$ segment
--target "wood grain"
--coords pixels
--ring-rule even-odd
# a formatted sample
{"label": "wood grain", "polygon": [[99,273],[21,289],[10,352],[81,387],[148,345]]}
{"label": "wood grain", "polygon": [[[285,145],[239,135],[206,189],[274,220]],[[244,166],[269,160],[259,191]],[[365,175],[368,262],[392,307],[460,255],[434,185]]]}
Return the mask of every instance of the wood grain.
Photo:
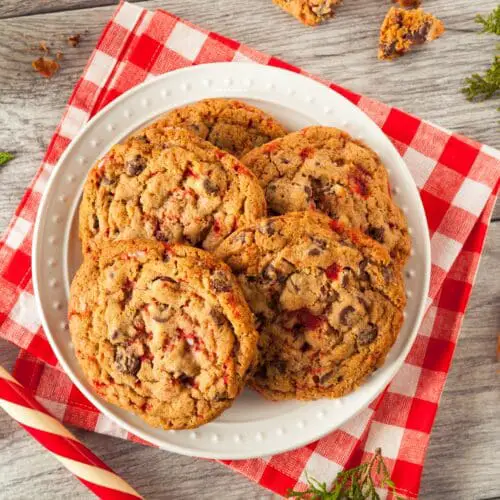
{"label": "wood grain", "polygon": [[[394,63],[381,63],[376,60],[377,31],[389,2],[378,0],[346,0],[336,20],[315,29],[305,28],[283,13],[268,0],[165,0],[140,3],[151,8],[162,7],[203,26],[275,55],[354,90],[403,108],[422,117],[496,147],[500,147],[498,116],[493,103],[472,104],[465,101],[459,91],[463,78],[472,72],[485,70],[491,58],[495,40],[488,36],[478,36],[472,20],[477,10],[488,12],[497,4],[496,0],[473,2],[469,0],[427,0],[425,7],[445,21],[447,32],[443,38]],[[112,0],[39,0],[31,2],[4,0],[0,8],[0,39],[0,149],[16,152],[16,159],[0,169],[0,231],[4,230],[28,183],[37,168],[72,89],[103,27],[115,7]],[[500,495],[500,439],[498,429],[498,416],[500,412],[500,387],[495,356],[496,335],[500,332],[500,226],[500,221],[492,225],[478,278],[434,429],[424,470],[421,499],[483,499]],[[109,437],[77,431],[86,443],[148,498],[249,498],[271,498],[269,493],[216,463],[178,456]],[[89,498],[89,493],[51,459],[4,414],[0,414],[0,498],[31,498],[34,491],[43,498]],[[30,62],[36,55],[28,48],[44,39],[56,50],[61,48],[65,53],[60,73],[50,81],[43,80],[31,69]],[[11,365],[17,349],[2,342],[0,346],[0,364]],[[65,38],[72,33],[83,33],[82,44],[76,50],[66,45]],[[500,220],[500,209],[497,205],[495,215]]]}

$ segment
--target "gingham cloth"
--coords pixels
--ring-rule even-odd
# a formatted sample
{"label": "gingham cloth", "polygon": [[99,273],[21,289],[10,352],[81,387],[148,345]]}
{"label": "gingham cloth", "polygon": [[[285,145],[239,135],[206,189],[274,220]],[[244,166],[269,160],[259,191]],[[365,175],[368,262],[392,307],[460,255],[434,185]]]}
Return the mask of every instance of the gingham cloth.
{"label": "gingham cloth", "polygon": [[[426,315],[415,342],[403,366],[386,390],[378,399],[340,429],[318,441],[291,452],[252,460],[224,461],[226,465],[279,494],[285,494],[288,488],[305,488],[305,470],[321,481],[331,482],[338,471],[369,459],[379,446],[400,493],[409,498],[417,497],[429,437],[478,265],[496,195],[500,173],[499,151],[451,133],[403,112],[330,83],[321,82],[343,95],[369,115],[390,138],[406,162],[418,187],[426,211],[432,244],[432,275]],[[30,262],[34,220],[41,196],[54,165],[71,140],[92,115],[125,91],[152,76],[195,64],[225,61],[245,61],[270,65],[305,74],[302,70],[215,33],[208,32],[164,11],[151,12],[139,6],[122,3],[107,25],[72,95],[61,122],[51,142],[43,163],[25,194],[0,244],[0,336],[22,348],[14,370],[16,378],[31,389],[42,404],[64,423],[128,439],[139,440],[113,424],[83,397],[58,365],[41,328],[33,296]],[[390,497],[386,491],[378,490],[382,498]]]}

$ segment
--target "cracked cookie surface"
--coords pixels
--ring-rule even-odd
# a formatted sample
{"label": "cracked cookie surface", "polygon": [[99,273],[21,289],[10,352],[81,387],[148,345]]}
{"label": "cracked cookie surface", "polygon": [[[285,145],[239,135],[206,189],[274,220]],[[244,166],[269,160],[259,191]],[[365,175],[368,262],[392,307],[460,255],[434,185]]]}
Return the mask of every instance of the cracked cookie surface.
{"label": "cracked cookie surface", "polygon": [[238,158],[254,148],[286,134],[284,127],[275,119],[261,110],[238,100],[226,99],[207,99],[174,110],[162,117],[157,123],[158,127],[169,126],[182,127],[187,129],[221,149],[226,151]]}
{"label": "cracked cookie surface", "polygon": [[169,429],[193,428],[212,420],[233,403],[254,365],[258,335],[253,326],[253,318],[240,289],[229,268],[204,251],[183,245],[165,245],[155,241],[136,240],[103,243],[99,254],[88,254],[72,283],[69,310],[70,330],[77,357],[87,378],[101,398],[135,413],[153,426]]}
{"label": "cracked cookie surface", "polygon": [[250,152],[242,158],[242,162],[255,174],[264,190],[270,213],[281,214],[313,208],[320,211],[342,224],[358,229],[385,246],[396,261],[404,264],[410,252],[410,239],[405,218],[400,209],[396,206],[391,197],[387,172],[376,154],[369,148],[339,129],[328,127],[310,127],[271,142]]}
{"label": "cracked cookie surface", "polygon": [[80,236],[84,253],[106,240],[115,240],[139,238],[154,239],[171,243],[175,242],[188,244],[210,250],[216,247],[226,236],[239,227],[257,220],[266,213],[265,197],[255,176],[234,157],[182,128],[158,128],[153,124],[130,137],[122,144],[114,146],[89,172],[85,186],[80,211]]}
{"label": "cracked cookie surface", "polygon": [[352,391],[374,370],[383,363],[386,355],[396,339],[403,321],[403,311],[406,301],[403,281],[400,268],[394,266],[385,248],[359,231],[342,229],[323,214],[312,212],[302,212],[264,219],[233,234],[219,246],[215,254],[231,267],[257,320],[257,328],[260,334],[258,366],[249,384],[267,398],[274,400],[291,399],[311,400],[327,397],[339,397]]}
{"label": "cracked cookie surface", "polygon": [[334,16],[335,12],[335,7],[341,3],[341,0],[273,0],[274,3],[303,23],[310,26],[314,26]]}

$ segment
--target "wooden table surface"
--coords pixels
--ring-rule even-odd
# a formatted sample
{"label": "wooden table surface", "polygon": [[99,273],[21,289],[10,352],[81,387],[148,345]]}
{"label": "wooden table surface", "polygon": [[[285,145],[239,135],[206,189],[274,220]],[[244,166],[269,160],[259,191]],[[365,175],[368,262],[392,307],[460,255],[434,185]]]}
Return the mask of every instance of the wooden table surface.
{"label": "wooden table surface", "polygon": [[[139,2],[149,8],[162,7],[182,17],[279,57],[354,90],[377,98],[495,147],[500,147],[499,115],[493,103],[469,104],[459,92],[463,78],[475,71],[483,71],[491,60],[495,39],[487,35],[478,36],[473,19],[478,10],[486,14],[496,6],[498,0],[424,0],[425,7],[444,20],[447,30],[443,38],[392,64],[376,61],[377,31],[390,0],[346,0],[335,20],[315,29],[303,27],[273,6],[270,0],[164,0]],[[0,169],[0,231],[4,230],[28,183],[37,168],[71,91],[116,3],[112,0],[4,0],[0,6],[0,149],[16,152],[16,159]],[[422,482],[421,499],[486,499],[500,496],[500,399],[499,368],[495,354],[496,339],[500,328],[500,211],[497,206],[480,269],[430,443]],[[188,499],[271,498],[270,493],[221,465],[207,461],[185,457],[96,434],[76,431],[77,435],[147,498]],[[90,494],[51,458],[6,415],[0,412],[0,498],[60,498],[89,498]],[[60,73],[50,81],[42,80],[32,69],[30,63],[34,57],[28,47],[41,40],[63,47],[65,54]],[[13,346],[0,342],[0,364],[11,367],[18,352]],[[83,33],[82,44],[75,49],[65,46],[65,37],[75,33]]]}

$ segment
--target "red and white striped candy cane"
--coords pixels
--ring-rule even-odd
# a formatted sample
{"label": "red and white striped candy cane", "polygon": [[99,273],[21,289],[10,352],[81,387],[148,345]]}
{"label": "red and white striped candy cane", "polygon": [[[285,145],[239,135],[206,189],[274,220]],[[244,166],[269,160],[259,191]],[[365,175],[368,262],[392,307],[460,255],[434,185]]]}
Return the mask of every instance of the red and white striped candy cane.
{"label": "red and white striped candy cane", "polygon": [[17,381],[0,365],[0,406],[43,446],[85,485],[100,498],[106,499],[127,500],[142,498],[131,486],[118,476],[103,462],[79,441],[58,421]]}

